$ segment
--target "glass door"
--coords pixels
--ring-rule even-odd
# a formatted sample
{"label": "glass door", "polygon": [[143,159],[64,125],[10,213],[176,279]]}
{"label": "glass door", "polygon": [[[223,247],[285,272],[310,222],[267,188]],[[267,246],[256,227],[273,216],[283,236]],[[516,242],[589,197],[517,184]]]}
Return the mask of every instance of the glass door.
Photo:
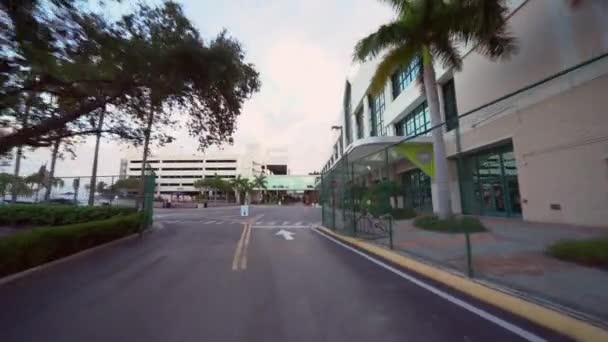
{"label": "glass door", "polygon": [[462,206],[464,214],[470,214],[496,216],[521,216],[521,207],[516,162],[512,146],[510,145],[489,151],[485,151],[467,158],[460,163],[460,179]]}
{"label": "glass door", "polygon": [[482,214],[486,215],[503,216],[505,215],[505,191],[502,176],[501,157],[500,153],[494,152],[483,155],[478,158],[478,162],[479,182],[481,198],[482,202],[481,207]]}

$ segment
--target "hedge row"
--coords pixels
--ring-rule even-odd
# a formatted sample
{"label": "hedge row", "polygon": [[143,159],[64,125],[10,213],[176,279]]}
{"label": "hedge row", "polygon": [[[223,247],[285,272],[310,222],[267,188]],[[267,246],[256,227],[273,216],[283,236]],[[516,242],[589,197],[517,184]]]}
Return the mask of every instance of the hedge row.
{"label": "hedge row", "polygon": [[598,238],[582,240],[567,240],[557,242],[550,246],[547,251],[549,255],[562,260],[568,261],[590,266],[608,267],[608,238]]}
{"label": "hedge row", "polygon": [[431,216],[423,216],[419,217],[414,220],[414,226],[424,230],[448,233],[463,233],[467,232],[471,233],[488,231],[487,230],[481,221],[474,217],[469,217],[465,216],[461,217],[454,216],[447,219],[441,219],[433,215]]}
{"label": "hedge row", "polygon": [[96,246],[137,232],[139,228],[140,214],[131,214],[129,215],[120,215],[109,219],[56,227],[38,228],[22,232],[0,239],[0,276],[11,274]]}
{"label": "hedge row", "polygon": [[0,206],[0,225],[23,226],[52,226],[65,225],[106,219],[118,215],[128,215],[136,212],[135,208],[115,207],[90,207],[86,206],[54,205],[17,204]]}

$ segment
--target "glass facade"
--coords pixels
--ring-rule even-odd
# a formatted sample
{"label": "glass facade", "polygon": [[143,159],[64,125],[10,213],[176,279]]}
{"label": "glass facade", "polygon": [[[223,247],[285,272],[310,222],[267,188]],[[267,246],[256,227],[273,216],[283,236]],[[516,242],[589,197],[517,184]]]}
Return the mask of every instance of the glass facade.
{"label": "glass facade", "polygon": [[412,208],[418,211],[425,212],[432,212],[431,179],[430,177],[419,169],[415,169],[401,174],[401,178],[404,194],[404,206],[407,208]]}
{"label": "glass facade", "polygon": [[408,65],[400,68],[393,74],[391,78],[393,98],[395,98],[415,81],[418,75],[420,68],[420,59],[416,58]]}
{"label": "glass facade", "polygon": [[378,95],[374,96],[369,96],[370,112],[370,136],[382,136],[386,135],[384,128],[384,124],[383,115],[385,108],[385,102],[384,89]]}
{"label": "glass facade", "polygon": [[512,145],[481,152],[477,154],[463,159],[459,169],[463,213],[468,214],[511,217],[520,216],[522,211],[517,174],[516,162]]}
{"label": "glass facade", "polygon": [[[403,119],[395,124],[395,129],[396,135],[403,136],[410,136],[419,134],[423,133],[427,131],[432,127],[431,122],[429,110],[426,102],[424,102],[409,114]],[[428,135],[431,132],[427,132]]]}

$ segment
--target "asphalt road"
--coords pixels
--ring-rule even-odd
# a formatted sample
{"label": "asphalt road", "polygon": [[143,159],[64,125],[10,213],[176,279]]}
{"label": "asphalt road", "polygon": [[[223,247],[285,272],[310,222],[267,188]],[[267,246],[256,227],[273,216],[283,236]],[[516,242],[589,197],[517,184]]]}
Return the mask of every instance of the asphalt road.
{"label": "asphalt road", "polygon": [[[378,265],[307,227],[320,221],[320,210],[306,207],[253,207],[247,220],[240,218],[237,208],[212,208],[205,210],[157,210],[157,220],[165,227],[141,237],[50,268],[14,282],[0,286],[0,341],[129,341],[349,341],[513,341],[529,339],[564,340],[560,336],[513,316],[445,288],[426,279],[422,280],[465,304],[458,305]],[[284,235],[275,235],[282,230],[289,232]]]}

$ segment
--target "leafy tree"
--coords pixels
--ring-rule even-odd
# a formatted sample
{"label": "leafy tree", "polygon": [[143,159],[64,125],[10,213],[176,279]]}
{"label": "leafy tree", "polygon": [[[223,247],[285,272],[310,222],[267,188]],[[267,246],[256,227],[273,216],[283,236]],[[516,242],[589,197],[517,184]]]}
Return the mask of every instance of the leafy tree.
{"label": "leafy tree", "polygon": [[[359,41],[355,47],[354,60],[363,61],[370,57],[376,57],[385,52],[371,82],[371,90],[374,94],[381,91],[387,79],[400,65],[408,65],[416,59],[421,61],[421,80],[426,95],[433,127],[438,127],[443,123],[440,114],[436,77],[434,64],[438,59],[447,67],[459,71],[462,66],[462,57],[459,51],[459,44],[472,44],[476,51],[491,58],[508,57],[516,50],[515,39],[507,32],[507,21],[508,7],[505,0],[456,0],[448,1],[426,0],[382,0],[394,8],[397,15],[396,19]],[[451,215],[451,210],[448,169],[442,128],[432,129],[434,153],[435,176],[438,198],[438,214],[442,219]]]}
{"label": "leafy tree", "polygon": [[13,175],[6,173],[2,172],[4,173],[0,173],[0,194],[2,197],[2,201],[4,201],[7,193],[10,189],[11,185],[13,181]]}
{"label": "leafy tree", "polygon": [[96,191],[97,193],[102,194],[108,190],[108,188],[107,184],[103,181],[99,181],[96,186]]}
{"label": "leafy tree", "polygon": [[136,178],[126,178],[124,179],[120,179],[113,184],[110,188],[111,191],[115,193],[126,193],[138,191],[141,183],[140,179]]}
{"label": "leafy tree", "polygon": [[204,178],[205,179],[200,179],[194,182],[194,187],[200,190],[200,191],[211,190],[213,191],[214,201],[217,200],[217,192],[224,192],[226,193],[231,190],[230,184],[216,174],[215,173],[214,177]]}
{"label": "leafy tree", "polygon": [[[198,137],[200,148],[230,140],[244,100],[259,89],[259,77],[253,66],[244,62],[244,54],[239,43],[224,32],[214,39],[205,43],[176,2],[168,1],[157,7],[141,5],[133,12],[113,21],[106,19],[102,9],[95,14],[93,6],[88,6],[77,0],[0,1],[0,132],[0,155],[17,146],[51,146],[56,139],[72,136],[96,134],[101,131],[117,135],[134,143],[148,145],[154,124],[160,126],[169,122],[170,114],[177,111],[188,114],[189,134]],[[20,126],[17,114],[23,112],[23,104],[31,97],[41,100],[37,104],[39,119]],[[106,116],[102,129],[97,125],[90,125],[90,119],[105,105],[115,118],[111,120]],[[169,139],[166,135],[156,130],[157,137]],[[51,101],[55,96],[59,101]]]}
{"label": "leafy tree", "polygon": [[0,194],[3,200],[6,198],[6,194],[10,193],[16,197],[20,195],[30,196],[31,190],[29,186],[25,182],[25,180],[21,177],[17,176],[7,173],[0,173]]}

